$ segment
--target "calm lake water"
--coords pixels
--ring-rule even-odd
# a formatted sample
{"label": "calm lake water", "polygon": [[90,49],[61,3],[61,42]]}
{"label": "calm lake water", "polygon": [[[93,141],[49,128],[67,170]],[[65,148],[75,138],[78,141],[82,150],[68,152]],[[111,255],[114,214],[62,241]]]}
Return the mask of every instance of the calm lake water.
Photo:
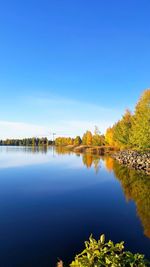
{"label": "calm lake water", "polygon": [[61,149],[35,150],[33,148],[15,147],[0,147],[0,267],[54,267],[58,258],[62,259],[68,264],[76,253],[80,252],[83,248],[84,241],[88,239],[89,235],[93,233],[94,237],[98,238],[100,234],[105,233],[107,239],[111,239],[116,242],[124,240],[126,244],[126,248],[136,252],[142,252],[150,259],[150,177],[128,169],[119,165],[109,157],[101,158],[87,154],[82,155],[66,152]]}

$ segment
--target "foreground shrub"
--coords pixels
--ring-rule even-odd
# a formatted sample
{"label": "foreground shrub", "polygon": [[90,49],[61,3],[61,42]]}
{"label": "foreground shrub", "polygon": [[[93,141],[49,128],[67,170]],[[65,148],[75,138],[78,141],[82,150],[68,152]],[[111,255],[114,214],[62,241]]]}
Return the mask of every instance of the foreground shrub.
{"label": "foreground shrub", "polygon": [[70,267],[100,267],[104,266],[113,267],[146,267],[150,266],[150,263],[145,259],[144,255],[138,253],[136,254],[132,254],[132,253],[128,251],[124,251],[124,242],[119,243],[115,244],[111,241],[106,242],[105,244],[105,237],[103,234],[97,242],[91,235],[88,242],[87,240],[85,243],[85,248],[82,253],[76,256],[74,261],[70,264]]}

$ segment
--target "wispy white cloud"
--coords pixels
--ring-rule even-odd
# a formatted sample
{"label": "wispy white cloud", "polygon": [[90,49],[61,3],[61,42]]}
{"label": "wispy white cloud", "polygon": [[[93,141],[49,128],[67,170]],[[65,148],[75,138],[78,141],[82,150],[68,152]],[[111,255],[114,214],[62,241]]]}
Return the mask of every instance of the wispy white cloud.
{"label": "wispy white cloud", "polygon": [[107,127],[113,124],[121,115],[122,111],[105,107],[103,107],[101,103],[100,106],[96,105],[92,103],[88,103],[66,98],[59,96],[51,96],[46,97],[27,97],[24,101],[22,106],[24,110],[28,103],[28,108],[26,108],[26,113],[21,116],[19,109],[18,112],[18,116],[15,116],[15,120],[13,119],[4,120],[0,120],[0,139],[9,138],[20,138],[36,136],[46,136],[50,138],[51,132],[55,132],[59,135],[71,135],[69,136],[81,135],[88,129],[92,131],[94,130],[94,126],[97,125],[102,133],[104,133]]}
{"label": "wispy white cloud", "polygon": [[47,136],[48,138],[52,138],[52,133],[55,132],[57,137],[58,136],[71,136],[73,137],[77,135],[81,135],[82,137],[83,132],[89,129],[89,130],[93,131],[95,125],[98,125],[101,130],[102,134],[106,129],[109,125],[110,126],[111,122],[101,121],[87,121],[80,120],[76,121],[59,121],[59,124],[55,123],[51,126],[53,127],[47,125],[47,126],[33,124],[23,123],[25,122],[0,121],[0,139],[18,138],[33,137],[42,137]]}
{"label": "wispy white cloud", "polygon": [[116,107],[117,108],[111,108],[107,106],[103,106],[103,100],[101,99],[99,105],[79,100],[66,98],[61,96],[57,96],[51,95],[53,96],[43,97],[30,97],[28,103],[30,103],[34,108],[34,112],[36,112],[40,113],[40,118],[42,113],[43,115],[43,119],[54,121],[66,120],[69,121],[73,120],[74,121],[86,121],[90,122],[95,121],[100,121],[102,120],[114,122],[115,120],[119,118],[119,117],[123,111]]}
{"label": "wispy white cloud", "polygon": [[[42,108],[48,108],[50,109],[55,107],[55,109],[62,110],[66,109],[71,107],[74,111],[75,107],[78,114],[78,109],[81,113],[85,111],[86,111],[86,114],[90,112],[105,112],[107,116],[108,112],[109,114],[113,113],[113,114],[120,111],[121,110],[116,107],[114,110],[114,108],[106,107],[103,106],[103,100],[101,99],[99,105],[92,103],[84,101],[81,101],[76,99],[72,99],[60,96],[54,95],[46,97],[29,97],[28,102],[29,103],[30,101],[32,105],[38,106]],[[97,116],[98,114],[98,113],[94,115]]]}
{"label": "wispy white cloud", "polygon": [[33,124],[21,122],[7,121],[0,121],[0,137],[1,139],[6,138],[20,138],[36,136],[47,135],[48,133],[49,128],[45,126]]}

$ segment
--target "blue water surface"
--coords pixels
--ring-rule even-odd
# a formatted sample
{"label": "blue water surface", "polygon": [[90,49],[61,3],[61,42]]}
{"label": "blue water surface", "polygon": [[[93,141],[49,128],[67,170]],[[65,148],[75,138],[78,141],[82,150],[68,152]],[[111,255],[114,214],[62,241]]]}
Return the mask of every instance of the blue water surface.
{"label": "blue water surface", "polygon": [[[96,239],[104,232],[107,239],[111,239],[116,242],[125,240],[126,248],[135,252],[142,252],[150,259],[150,200],[150,177],[146,177],[136,172],[131,173],[125,168],[120,166],[109,157],[100,158],[95,156],[70,153],[62,150],[52,148],[46,149],[37,149],[28,147],[0,147],[0,267],[46,267],[55,266],[58,258],[69,264],[75,255],[83,249],[84,243],[92,232]],[[144,179],[148,179],[145,187]]]}

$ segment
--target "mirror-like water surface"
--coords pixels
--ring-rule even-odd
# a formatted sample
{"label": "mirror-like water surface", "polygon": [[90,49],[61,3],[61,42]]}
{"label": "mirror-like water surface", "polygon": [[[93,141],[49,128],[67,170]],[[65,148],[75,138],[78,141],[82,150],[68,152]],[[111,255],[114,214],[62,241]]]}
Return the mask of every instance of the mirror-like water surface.
{"label": "mirror-like water surface", "polygon": [[101,233],[105,233],[107,239],[111,239],[116,242],[124,240],[126,244],[126,248],[136,252],[144,253],[150,259],[150,177],[128,169],[117,164],[112,158],[108,157],[101,158],[87,154],[80,155],[66,152],[62,149],[37,149],[21,147],[0,147],[0,262],[2,267],[18,267],[16,266],[40,267],[55,266],[57,258],[62,258],[67,264],[83,247],[83,242],[88,239],[91,232],[97,239]]}

